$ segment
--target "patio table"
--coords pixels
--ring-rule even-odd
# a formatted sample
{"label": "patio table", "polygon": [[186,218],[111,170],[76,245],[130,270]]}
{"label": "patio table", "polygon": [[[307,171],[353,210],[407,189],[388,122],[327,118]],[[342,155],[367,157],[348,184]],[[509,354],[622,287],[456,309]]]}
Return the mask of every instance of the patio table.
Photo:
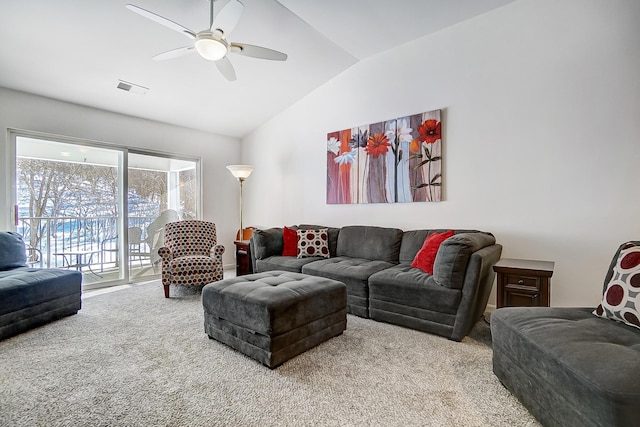
{"label": "patio table", "polygon": [[[56,252],[52,255],[57,256],[63,256],[63,266],[66,268],[74,268],[77,270],[82,272],[82,268],[86,266],[89,267],[90,272],[97,275],[91,268],[91,262],[93,255],[100,252],[100,250],[70,250],[68,251]],[[75,264],[70,263],[74,260],[75,256]]]}

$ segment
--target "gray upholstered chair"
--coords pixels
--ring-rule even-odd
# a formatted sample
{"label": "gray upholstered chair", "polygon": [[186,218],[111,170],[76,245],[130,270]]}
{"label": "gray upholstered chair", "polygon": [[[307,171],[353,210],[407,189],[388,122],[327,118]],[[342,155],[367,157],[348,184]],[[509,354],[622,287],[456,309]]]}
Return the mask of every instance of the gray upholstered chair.
{"label": "gray upholstered chair", "polygon": [[166,224],[164,234],[164,246],[160,248],[158,252],[162,260],[162,283],[164,287],[165,297],[169,298],[169,285],[198,286],[221,280],[223,276],[223,268],[222,255],[225,249],[222,245],[217,245],[216,227],[214,223],[200,220],[186,220]]}

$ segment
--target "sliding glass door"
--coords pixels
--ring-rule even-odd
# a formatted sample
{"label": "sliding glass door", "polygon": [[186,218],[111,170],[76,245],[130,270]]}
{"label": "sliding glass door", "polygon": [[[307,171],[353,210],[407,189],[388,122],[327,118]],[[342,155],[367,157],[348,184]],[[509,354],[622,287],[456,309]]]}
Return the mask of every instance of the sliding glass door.
{"label": "sliding glass door", "polygon": [[199,198],[197,174],[197,162],[193,160],[184,160],[134,152],[128,152],[128,232],[129,264],[131,276],[136,279],[153,276],[160,272],[160,258],[157,250],[162,246],[164,225],[168,222],[199,217],[198,212]]}
{"label": "sliding glass door", "polygon": [[197,159],[179,159],[153,153],[134,152],[124,148],[102,144],[13,133],[15,152],[15,230],[22,235],[28,246],[29,263],[37,267],[51,267],[75,269],[82,272],[84,287],[104,286],[159,276],[160,271],[160,258],[157,251],[163,242],[164,225],[168,222],[199,217],[199,167]]}
{"label": "sliding glass door", "polygon": [[[119,212],[123,212],[121,187],[119,178],[124,167],[125,153],[121,150],[117,150],[29,137],[17,136],[15,141],[16,153],[16,231],[21,234],[29,248],[29,263],[36,266],[77,269],[83,273],[85,284],[99,282],[108,279],[119,281],[125,278],[123,263],[119,260],[109,276],[104,274],[105,244],[111,237],[119,234]],[[119,242],[110,249],[117,257],[122,251]]]}

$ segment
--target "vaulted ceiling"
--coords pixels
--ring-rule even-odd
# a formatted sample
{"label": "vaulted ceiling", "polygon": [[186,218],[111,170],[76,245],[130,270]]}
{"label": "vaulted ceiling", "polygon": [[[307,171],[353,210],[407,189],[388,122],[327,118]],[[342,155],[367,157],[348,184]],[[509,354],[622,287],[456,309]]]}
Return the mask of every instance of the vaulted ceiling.
{"label": "vaulted ceiling", "polygon": [[[237,81],[228,82],[213,64],[195,53],[163,61],[152,61],[152,57],[162,52],[191,44],[184,36],[128,10],[124,5],[131,3],[169,19],[196,32],[209,27],[209,0],[1,0],[0,9],[0,86],[106,110],[234,137],[242,137],[323,84],[361,60],[509,3],[513,0],[241,0],[245,6],[238,24],[228,37],[231,41],[263,46],[287,53],[288,59],[284,62],[261,60],[234,54],[229,55],[237,75]],[[145,95],[117,89],[120,80],[147,88]],[[214,13],[222,9],[229,0],[215,0]]]}

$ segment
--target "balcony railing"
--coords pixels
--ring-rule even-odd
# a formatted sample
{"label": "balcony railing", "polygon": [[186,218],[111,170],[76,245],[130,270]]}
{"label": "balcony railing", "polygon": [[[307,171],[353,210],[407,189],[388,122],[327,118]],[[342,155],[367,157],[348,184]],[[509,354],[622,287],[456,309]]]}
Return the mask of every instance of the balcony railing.
{"label": "balcony railing", "polygon": [[[75,266],[70,263],[82,263],[95,270],[91,267],[99,265],[101,270],[108,266],[113,267],[118,263],[117,225],[118,217],[94,216],[96,217],[20,217],[17,232],[22,235],[24,240],[27,245],[40,251],[41,260],[37,260],[39,265],[48,268],[56,267],[61,268]],[[128,227],[139,227],[142,231],[142,238],[146,237],[146,229],[155,217],[143,216],[145,217],[129,217]],[[76,254],[86,252],[86,259],[76,261],[68,257],[59,254]],[[140,252],[150,252],[149,247],[145,250],[139,248]]]}

